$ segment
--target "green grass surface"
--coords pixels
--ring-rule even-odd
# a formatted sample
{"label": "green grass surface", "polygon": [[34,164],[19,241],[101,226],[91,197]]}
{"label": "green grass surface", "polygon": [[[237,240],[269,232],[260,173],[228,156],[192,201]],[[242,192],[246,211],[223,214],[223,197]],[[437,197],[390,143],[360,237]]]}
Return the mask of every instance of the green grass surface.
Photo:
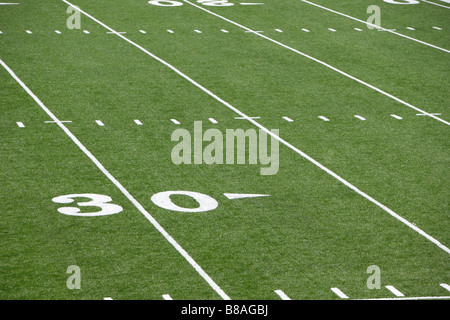
{"label": "green grass surface", "polygon": [[[395,297],[383,286],[392,285],[409,297],[450,296],[440,284],[450,283],[449,253],[387,213],[281,143],[278,174],[261,177],[259,165],[174,165],[170,156],[174,143],[170,134],[179,127],[193,131],[194,121],[203,121],[204,129],[248,129],[256,127],[216,100],[167,67],[82,14],[80,31],[66,28],[68,5],[61,1],[24,0],[17,6],[0,6],[0,57],[58,119],[73,122],[64,124],[103,165],[232,299],[280,299],[273,290],[282,290],[292,299],[340,299],[330,288],[337,287],[354,299]],[[178,7],[156,7],[144,1],[107,0],[72,0],[75,5],[171,65],[247,115],[268,129],[278,129],[282,138],[445,245],[449,247],[449,125],[426,116],[335,71],[186,3]],[[36,103],[4,68],[0,68],[0,204],[0,299],[161,299],[165,293],[176,299],[220,299],[219,295],[123,194],[69,138]],[[440,113],[440,118],[449,121],[449,53],[384,31],[370,30],[365,25],[298,0],[264,0],[262,5],[225,7],[202,7],[326,63],[430,113]],[[395,5],[380,1],[346,1],[314,0],[318,4],[366,21],[368,5],[380,6],[382,26],[445,49],[450,49],[450,22],[448,9],[425,3],[414,5]],[[116,215],[93,217],[68,216],[57,212],[62,205],[51,201],[56,196],[86,193],[107,195],[124,210]],[[220,204],[216,210],[198,213],[175,212],[158,207],[151,200],[152,195],[167,190],[196,191],[213,197]],[[68,290],[66,269],[73,264],[81,268],[81,289]],[[380,266],[382,288],[370,290],[366,286],[368,266]],[[270,197],[228,200],[223,193],[270,194]],[[179,206],[195,207],[193,200],[181,196],[172,198]],[[296,121],[287,123],[282,117],[288,116]],[[177,119],[182,125],[174,125],[169,119]],[[362,115],[367,121],[358,120],[353,115]],[[106,126],[98,126],[94,120],[101,120]],[[138,127],[133,120],[138,119],[144,124]],[[87,206],[83,212],[99,210]]]}

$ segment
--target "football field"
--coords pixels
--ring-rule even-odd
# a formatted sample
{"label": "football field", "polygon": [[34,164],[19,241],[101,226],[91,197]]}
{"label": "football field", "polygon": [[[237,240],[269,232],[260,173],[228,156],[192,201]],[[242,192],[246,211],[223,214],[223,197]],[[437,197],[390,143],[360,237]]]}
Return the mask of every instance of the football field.
{"label": "football field", "polygon": [[439,299],[450,299],[450,0],[254,0],[192,1],[100,0],[6,0],[0,3],[0,300],[262,300]]}

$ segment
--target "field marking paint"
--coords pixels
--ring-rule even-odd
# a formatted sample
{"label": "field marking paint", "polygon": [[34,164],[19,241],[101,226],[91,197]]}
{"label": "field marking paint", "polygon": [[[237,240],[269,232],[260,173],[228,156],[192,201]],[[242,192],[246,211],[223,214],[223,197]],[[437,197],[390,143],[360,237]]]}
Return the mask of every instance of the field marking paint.
{"label": "field marking paint", "polygon": [[[299,51],[280,42],[269,37],[254,31],[240,24],[215,13],[195,4],[190,2],[186,0],[182,0],[185,2],[203,11],[215,16],[219,18],[243,29],[247,32],[251,32],[260,37],[272,42],[289,50],[302,56],[318,63],[344,76],[357,82],[390,98],[410,108],[422,113],[429,113],[425,111],[410,104],[405,101],[394,96],[382,90],[375,86],[368,83],[345,72],[325,62]],[[430,116],[432,118],[450,126],[450,122],[448,122],[436,116]]]}
{"label": "field marking paint", "polygon": [[[65,123],[72,123],[72,121],[60,121],[58,122]],[[57,123],[54,121],[44,121],[44,123]]]}
{"label": "field marking paint", "polygon": [[32,31],[28,30],[26,30],[27,35],[28,34],[32,34]]}
{"label": "field marking paint", "polygon": [[436,3],[430,1],[424,0],[421,1],[423,2],[434,5],[442,7],[448,9],[450,9],[450,7]]}
{"label": "field marking paint", "polygon": [[174,119],[170,119],[174,124],[179,125],[180,123],[178,120]]}
{"label": "field marking paint", "polygon": [[362,29],[358,28],[355,27],[354,30],[359,31],[359,32],[364,31]]}
{"label": "field marking paint", "polygon": [[168,294],[163,294],[162,296],[164,300],[173,300],[171,296]]}
{"label": "field marking paint", "polygon": [[395,296],[400,297],[404,297],[404,294],[391,285],[388,285],[384,287],[386,288],[394,294]]}
{"label": "field marking paint", "polygon": [[174,32],[175,31],[169,29],[166,31],[173,34]]}
{"label": "field marking paint", "polygon": [[342,16],[356,21],[360,22],[377,29],[377,30],[381,30],[386,31],[401,37],[414,41],[433,48],[449,53],[450,53],[450,50],[445,49],[437,46],[417,39],[397,32],[393,30],[386,29],[382,27],[368,22],[337,11],[328,8],[314,3],[306,0],[299,0],[303,2],[317,7],[328,11]]}
{"label": "field marking paint", "polygon": [[335,288],[331,288],[331,292],[332,291],[341,298],[344,299],[348,299],[349,297],[345,294],[338,288],[333,287]]}
{"label": "field marking paint", "polygon": [[224,196],[231,200],[238,199],[252,198],[261,197],[268,197],[271,195],[265,194],[247,194],[229,193],[224,193]]}
{"label": "field marking paint", "polygon": [[15,123],[19,126],[17,127],[23,128],[26,126],[21,122],[17,122]]}
{"label": "field marking paint", "polygon": [[54,31],[56,32],[54,33],[61,34],[61,31],[57,30]]}
{"label": "field marking paint", "polygon": [[209,121],[214,124],[217,124],[219,122],[213,118],[209,118]]}
{"label": "field marking paint", "polygon": [[287,121],[290,122],[294,122],[294,120],[286,116],[283,116],[282,118]]}
{"label": "field marking paint", "polygon": [[414,31],[415,29],[416,28],[410,27],[406,27],[406,29]]}
{"label": "field marking paint", "polygon": [[143,30],[139,30],[140,33],[144,34],[148,33],[147,32]]}
{"label": "field marking paint", "polygon": [[442,30],[442,28],[440,27],[434,26],[431,28],[438,30]]}
{"label": "field marking paint", "polygon": [[281,290],[274,290],[275,293],[283,300],[291,300],[291,298],[290,298]]}
{"label": "field marking paint", "polygon": [[143,125],[143,124],[140,120],[137,119],[133,121],[138,125]]}
{"label": "field marking paint", "polygon": [[360,120],[365,121],[366,121],[366,118],[363,117],[359,115],[354,115],[354,117]]}
{"label": "field marking paint", "polygon": [[18,5],[21,3],[0,3],[0,5]]}
{"label": "field marking paint", "polygon": [[322,120],[327,122],[331,120],[329,119],[324,116],[318,116],[318,118],[320,118]]}
{"label": "field marking paint", "polygon": [[114,300],[110,297],[104,297],[103,300]]}
{"label": "field marking paint", "polygon": [[[129,192],[99,161],[78,139],[42,102],[17,76],[0,58],[0,63],[5,69],[42,109],[64,132],[79,148],[98,168],[122,193],[147,219],[164,237],[186,260],[211,287],[211,288],[225,300],[230,300],[230,298],[213,280],[203,269],[178,243],[157,221]],[[71,3],[65,2],[69,5],[73,7]]]}
{"label": "field marking paint", "polygon": [[196,29],[196,30],[193,31],[200,34],[203,32],[201,31]]}
{"label": "field marking paint", "polygon": [[280,29],[276,29],[274,30],[281,33],[284,32]]}
{"label": "field marking paint", "polygon": [[328,28],[329,31],[336,32],[336,29],[330,28]]}
{"label": "field marking paint", "polygon": [[264,5],[264,3],[247,3],[241,2],[240,5],[248,6],[257,5]]}
{"label": "field marking paint", "polygon": [[254,117],[243,116],[239,117],[235,117],[235,119],[241,120],[256,119],[260,119],[260,117]]}
{"label": "field marking paint", "polygon": [[305,28],[300,29],[305,32],[309,32],[308,33],[311,31]]}
{"label": "field marking paint", "polygon": [[450,285],[443,283],[442,283],[439,285],[448,291],[450,291]]}
{"label": "field marking paint", "polygon": [[225,33],[229,33],[229,31],[224,29],[221,29],[221,32]]}
{"label": "field marking paint", "polygon": [[450,299],[450,296],[425,296],[421,297],[406,297],[388,298],[380,298],[362,299],[354,299],[357,300],[442,300],[440,299],[446,300]]}
{"label": "field marking paint", "polygon": [[89,34],[91,33],[87,30],[83,30],[83,33],[88,34]]}
{"label": "field marking paint", "polygon": [[[164,65],[202,91],[242,117],[286,146],[296,153],[333,177],[358,194],[371,202],[386,212],[393,217],[401,222],[427,239],[446,252],[450,254],[450,249],[412,223],[402,217],[389,208],[365,193],[349,182],[308,155],[285,140],[270,130],[263,126],[247,115],[200,84],[164,60],[160,58],[141,46],[120,34],[116,33],[116,35],[137,48],[157,61]],[[113,32],[114,30],[100,21],[79,8],[76,9],[105,28]],[[71,3],[66,0],[61,0],[65,3],[73,7]],[[227,297],[223,291],[217,287],[220,293]],[[145,209],[139,204],[139,205],[144,211]]]}
{"label": "field marking paint", "polygon": [[394,114],[391,114],[390,116],[396,119],[400,120],[404,119],[402,117]]}
{"label": "field marking paint", "polygon": [[98,124],[97,125],[101,126],[105,126],[103,122],[100,120],[99,120],[94,121]]}

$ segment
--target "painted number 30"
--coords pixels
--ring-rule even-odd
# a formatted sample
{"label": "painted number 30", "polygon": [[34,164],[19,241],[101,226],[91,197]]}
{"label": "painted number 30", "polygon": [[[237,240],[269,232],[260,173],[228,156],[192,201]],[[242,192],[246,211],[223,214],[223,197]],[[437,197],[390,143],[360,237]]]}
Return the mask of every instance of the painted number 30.
{"label": "painted number 30", "polygon": [[[87,193],[85,194],[70,194],[56,197],[52,199],[53,202],[61,204],[74,204],[71,206],[66,206],[58,208],[58,212],[67,215],[88,217],[110,215],[119,213],[123,211],[122,207],[116,204],[110,203],[112,201],[111,197],[104,195]],[[207,195],[201,193],[189,191],[165,191],[154,194],[151,199],[154,204],[166,210],[182,212],[205,212],[213,210],[218,207],[218,202],[213,198]],[[172,201],[171,196],[174,195],[183,195],[192,198],[198,203],[198,207],[194,208],[188,208],[179,206]],[[82,212],[81,207],[91,207],[87,210],[93,212]],[[93,206],[97,208],[96,210],[92,210]],[[74,201],[78,198],[77,202]]]}
{"label": "painted number 30", "polygon": [[[197,2],[202,4],[206,6],[231,6],[235,5],[233,3],[229,3],[228,0],[219,0],[215,1],[211,0],[198,0]],[[157,6],[173,7],[178,6],[182,6],[183,4],[182,2],[176,1],[157,0],[153,1],[148,1],[149,4]]]}

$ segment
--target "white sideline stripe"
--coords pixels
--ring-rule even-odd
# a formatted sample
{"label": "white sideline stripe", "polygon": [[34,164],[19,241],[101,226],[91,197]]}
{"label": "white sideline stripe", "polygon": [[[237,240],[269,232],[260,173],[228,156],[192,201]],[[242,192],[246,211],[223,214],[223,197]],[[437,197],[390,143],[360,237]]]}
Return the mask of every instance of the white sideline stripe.
{"label": "white sideline stripe", "polygon": [[[252,32],[256,35],[283,47],[291,51],[300,55],[316,62],[326,67],[339,73],[344,76],[368,87],[410,108],[423,113],[429,113],[416,107],[372,85],[349,74],[339,69],[332,66],[325,62],[306,54],[284,44],[271,38],[264,35],[256,32],[240,24],[226,18],[206,9],[202,7],[192,3],[186,0],[182,0],[185,2],[195,7],[219,18],[230,23],[235,25],[243,29],[248,30],[245,32]],[[430,117],[443,123],[450,126],[450,122],[448,122],[436,116],[432,115]]]}
{"label": "white sideline stripe", "polygon": [[400,297],[404,297],[404,294],[398,290],[394,287],[390,285],[388,285],[384,287],[386,288],[394,294],[395,296]]}
{"label": "white sideline stripe", "polygon": [[94,121],[100,126],[104,126],[104,123],[102,121],[98,120]]}
{"label": "white sideline stripe", "polygon": [[164,298],[162,299],[167,300],[173,300],[171,296],[169,294],[165,294],[161,296]]}
{"label": "white sideline stripe", "polygon": [[363,121],[364,121],[366,120],[367,119],[359,115],[355,115],[354,117]]}
{"label": "white sideline stripe", "polygon": [[292,300],[281,290],[274,290],[275,293],[283,300]]}
{"label": "white sideline stripe", "polygon": [[450,53],[450,50],[445,49],[429,43],[425,42],[403,34],[397,32],[393,30],[386,29],[377,25],[368,22],[337,11],[328,8],[311,2],[306,0],[299,0],[303,2],[334,13],[345,17],[365,24],[369,26],[371,26],[378,29],[379,30],[387,31],[391,33],[410,40],[426,45],[445,52]]}
{"label": "white sideline stripe", "polygon": [[209,121],[215,124],[216,124],[219,122],[213,118],[209,118]]}
{"label": "white sideline stripe", "polygon": [[138,125],[143,125],[143,124],[140,120],[137,119],[133,121]]}
{"label": "white sideline stripe", "polygon": [[436,3],[430,1],[424,0],[421,1],[429,4],[432,4],[438,6],[448,9],[450,9],[450,7]]}
{"label": "white sideline stripe", "polygon": [[448,291],[450,291],[450,285],[443,283],[442,283],[439,285]]}
{"label": "white sideline stripe", "polygon": [[290,122],[294,122],[294,120],[286,116],[283,116],[282,118],[287,121]]}
{"label": "white sideline stripe", "polygon": [[341,289],[335,288],[331,288],[332,291],[341,298],[344,299],[348,299],[349,297],[340,290]]}
{"label": "white sideline stripe", "polygon": [[[446,252],[450,254],[450,249],[443,245],[437,240],[387,207],[359,189],[305,153],[260,124],[253,119],[242,112],[195,81],[170,64],[124,36],[120,34],[116,33],[116,35],[164,65],[186,80],[213,98],[262,130],[286,146],[336,179],[352,190],[368,200],[380,208],[424,237]],[[76,9],[94,21],[111,31],[115,31],[114,30],[85,12],[78,8]],[[217,287],[220,293],[227,297],[223,291],[214,283]],[[66,0],[61,0],[72,7],[74,6]],[[212,279],[209,279],[212,283]],[[205,276],[210,277],[205,274]]]}
{"label": "white sideline stripe", "polygon": [[404,119],[400,116],[393,114],[391,114],[391,117],[395,118],[399,120],[400,120]]}
{"label": "white sideline stripe", "polygon": [[[189,263],[223,299],[230,300],[230,298],[210,277],[177,242],[157,221],[154,217],[149,214],[146,210],[128,191],[97,159],[72,133],[41,101],[16,75],[0,58],[0,63],[20,85],[35,101],[49,117],[53,119],[66,134],[100,170],[130,201],[165,238]],[[71,3],[65,2],[70,6],[74,7]]]}
{"label": "white sideline stripe", "polygon": [[179,125],[181,123],[179,121],[175,119],[171,119],[171,121],[175,124]]}
{"label": "white sideline stripe", "polygon": [[23,128],[26,126],[21,122],[17,122],[15,123],[19,126],[17,127]]}

